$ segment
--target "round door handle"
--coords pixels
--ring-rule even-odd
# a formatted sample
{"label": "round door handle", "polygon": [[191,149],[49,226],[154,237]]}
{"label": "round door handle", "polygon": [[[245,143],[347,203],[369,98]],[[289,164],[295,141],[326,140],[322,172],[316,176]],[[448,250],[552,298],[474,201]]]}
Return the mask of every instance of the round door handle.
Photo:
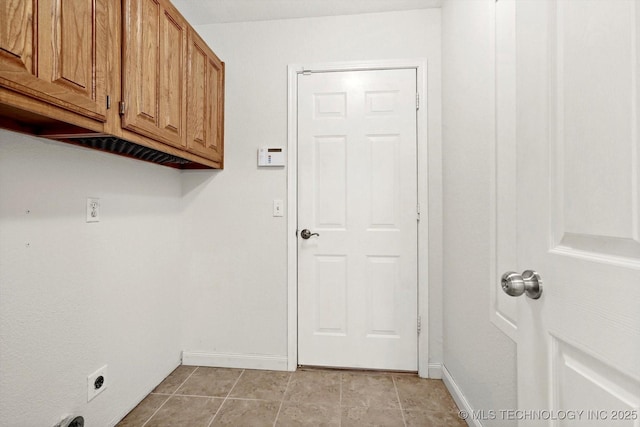
{"label": "round door handle", "polygon": [[521,275],[515,272],[510,271],[503,274],[501,280],[501,286],[504,292],[511,296],[517,297],[524,293],[528,297],[534,299],[540,298],[542,291],[542,280],[540,275],[536,271],[530,270],[526,270]]}
{"label": "round door handle", "polygon": [[309,230],[307,229],[303,229],[300,234],[303,239],[308,239],[312,236],[319,236],[319,233],[313,233]]}

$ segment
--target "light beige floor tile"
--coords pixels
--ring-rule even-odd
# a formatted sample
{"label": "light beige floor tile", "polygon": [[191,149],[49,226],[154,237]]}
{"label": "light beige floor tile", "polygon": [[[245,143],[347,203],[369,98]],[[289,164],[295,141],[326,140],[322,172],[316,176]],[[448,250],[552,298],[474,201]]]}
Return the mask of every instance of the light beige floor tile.
{"label": "light beige floor tile", "polygon": [[404,427],[403,415],[401,410],[395,409],[384,409],[364,407],[342,407],[341,427],[348,427],[379,426],[384,427]]}
{"label": "light beige floor tile", "polygon": [[338,404],[340,401],[340,391],[341,373],[332,371],[298,371],[293,373],[289,385],[285,394],[284,400],[288,401],[309,403],[322,404]]}
{"label": "light beige floor tile", "polygon": [[245,400],[227,399],[216,416],[211,426],[234,426],[250,427],[273,426],[281,402],[256,400]]}
{"label": "light beige floor tile", "polygon": [[342,378],[342,406],[351,407],[361,406],[391,409],[400,409],[398,398],[392,376],[388,375],[359,373],[343,373]]}
{"label": "light beige floor tile", "polygon": [[423,379],[416,376],[396,376],[395,380],[401,404],[403,410],[425,410],[445,412],[456,410],[456,405],[447,390],[444,384],[441,380]]}
{"label": "light beige floor tile", "polygon": [[145,427],[173,427],[178,426],[201,427],[207,427],[222,403],[224,399],[219,399],[204,397],[178,396],[172,396],[150,420]]}
{"label": "light beige floor tile", "polygon": [[230,397],[239,398],[255,399],[274,400],[282,400],[285,391],[291,375],[289,372],[263,371],[254,370],[245,370],[237,383],[231,392]]}
{"label": "light beige floor tile", "polygon": [[197,367],[193,366],[188,366],[180,365],[151,392],[154,393],[158,393],[173,394],[184,381]]}
{"label": "light beige floor tile", "polygon": [[199,367],[183,385],[178,390],[175,394],[182,395],[211,396],[212,397],[226,397],[233,386],[241,375],[242,370],[238,369],[213,368],[205,367]]}
{"label": "light beige floor tile", "polygon": [[466,427],[467,423],[459,417],[457,412],[418,411],[413,410],[409,410],[404,412],[407,427],[441,427],[445,426],[450,427]]}
{"label": "light beige floor tile", "polygon": [[117,424],[117,427],[141,427],[154,413],[162,404],[169,399],[169,396],[165,395],[150,394],[131,411],[121,422]]}
{"label": "light beige floor tile", "polygon": [[330,426],[340,426],[340,421],[341,413],[339,405],[330,405],[290,402],[285,401],[282,405],[277,421],[276,426],[288,427],[307,426],[329,427]]}

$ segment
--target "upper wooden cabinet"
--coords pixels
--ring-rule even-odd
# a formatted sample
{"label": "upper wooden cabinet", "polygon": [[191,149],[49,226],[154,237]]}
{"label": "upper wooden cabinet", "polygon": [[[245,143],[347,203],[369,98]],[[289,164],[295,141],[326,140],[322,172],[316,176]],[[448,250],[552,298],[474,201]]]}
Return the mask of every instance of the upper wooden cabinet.
{"label": "upper wooden cabinet", "polygon": [[224,110],[224,65],[168,0],[0,0],[0,127],[90,147],[178,168],[223,168]]}
{"label": "upper wooden cabinet", "polygon": [[122,41],[123,52],[122,73],[123,128],[127,129],[178,147],[186,147],[186,71],[187,23],[167,0],[124,0],[123,9],[124,30]]}
{"label": "upper wooden cabinet", "polygon": [[3,0],[0,4],[0,85],[22,94],[99,121],[106,121],[106,92],[105,73],[107,61],[107,36],[105,8],[106,0],[76,0],[70,1],[48,0]]}
{"label": "upper wooden cabinet", "polygon": [[188,34],[187,107],[187,142],[188,150],[211,160],[222,162],[223,158],[224,123],[224,64],[211,50],[194,31],[190,30]]}

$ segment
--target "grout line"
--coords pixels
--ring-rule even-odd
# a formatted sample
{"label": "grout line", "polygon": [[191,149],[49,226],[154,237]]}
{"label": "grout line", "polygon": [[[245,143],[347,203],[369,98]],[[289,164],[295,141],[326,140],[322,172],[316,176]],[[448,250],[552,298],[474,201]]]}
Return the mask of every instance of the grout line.
{"label": "grout line", "polygon": [[273,426],[275,427],[281,411],[287,391],[288,391],[289,385],[293,376],[293,373],[290,373],[290,375],[288,381],[281,399],[279,408],[274,421]]}
{"label": "grout line", "polygon": [[342,408],[343,388],[343,373],[340,373],[340,387],[339,406],[338,404],[339,412],[339,427],[341,427],[342,419],[342,412],[343,412]]}
{"label": "grout line", "polygon": [[344,374],[340,373],[340,378],[339,397],[339,406],[342,407],[343,393],[343,375]]}
{"label": "grout line", "polygon": [[340,403],[338,404],[338,408],[340,412],[338,415],[338,421],[338,427],[342,427],[342,385],[344,382],[344,373],[340,372]]}
{"label": "grout line", "polygon": [[183,397],[204,398],[223,400],[242,400],[246,401],[269,402],[277,402],[278,400],[269,399],[247,398],[235,397],[215,396],[205,395],[183,394],[176,394],[175,396]]}
{"label": "grout line", "polygon": [[211,419],[207,426],[210,427],[218,414],[226,402],[228,400],[229,396],[237,384],[244,373],[246,369],[243,369],[238,377],[229,391],[221,404],[216,411],[216,412]]}
{"label": "grout line", "polygon": [[189,375],[175,390],[172,394],[173,395],[175,395],[180,388],[184,385],[199,368],[200,367],[196,367]]}
{"label": "grout line", "polygon": [[[175,391],[169,395],[168,396],[166,400],[161,404],[145,422],[142,426],[143,427],[156,415],[171,397],[175,395],[176,393],[193,374],[197,371],[198,367],[196,367],[187,377],[178,387],[176,387]],[[165,394],[160,394],[163,395],[167,395]]]}
{"label": "grout line", "polygon": [[396,382],[395,376],[392,375],[393,385],[394,383],[394,388],[396,392],[396,396],[398,400],[398,403],[400,408],[403,421],[405,427],[407,426],[406,420],[405,417],[405,412],[402,406],[401,399],[400,401],[399,393]]}
{"label": "grout line", "polygon": [[144,423],[141,427],[144,427],[153,417],[156,413],[160,411],[160,410],[172,396],[170,395],[164,395],[167,396],[165,400],[163,402],[151,415]]}

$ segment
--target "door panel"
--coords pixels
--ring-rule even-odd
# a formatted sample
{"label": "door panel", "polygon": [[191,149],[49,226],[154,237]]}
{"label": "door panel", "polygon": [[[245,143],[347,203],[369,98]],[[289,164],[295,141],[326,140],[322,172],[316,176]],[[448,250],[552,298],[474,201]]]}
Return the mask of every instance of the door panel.
{"label": "door panel", "polygon": [[314,276],[316,280],[313,282],[314,310],[315,324],[313,329],[315,334],[322,335],[346,336],[347,330],[347,260],[346,256],[332,256],[318,255],[314,258],[315,268]]}
{"label": "door panel", "polygon": [[[139,16],[131,30],[136,40],[141,40],[140,45],[132,45],[131,48],[137,50],[136,57],[140,59],[131,65],[138,70],[131,70],[139,79],[135,84],[142,84],[144,89],[137,91],[137,107],[139,120],[149,122],[152,127],[156,127],[159,103],[158,99],[159,73],[160,62],[159,57],[159,22],[162,11],[160,4],[156,1],[144,0],[139,6]],[[129,72],[130,68],[126,66],[125,72]],[[135,111],[132,104],[129,111]],[[129,89],[127,88],[125,96]]]}
{"label": "door panel", "polygon": [[221,161],[223,157],[224,117],[224,65],[206,45],[194,31],[189,31],[188,50],[188,83],[187,110],[188,128],[187,143],[189,151],[215,161]]}
{"label": "door panel", "polygon": [[315,228],[330,228],[344,230],[346,226],[347,181],[346,158],[347,141],[345,136],[316,136],[313,142],[315,154],[315,175],[314,179],[315,189],[315,212],[311,212],[315,215]]}
{"label": "door panel", "polygon": [[[610,256],[621,256],[640,260],[640,245],[638,241],[638,179],[636,174],[638,161],[636,133],[638,128],[637,115],[637,75],[635,30],[637,23],[635,2],[590,2],[586,4],[569,2],[556,5],[551,12],[558,26],[550,34],[557,53],[552,55],[555,81],[552,96],[552,115],[555,119],[554,149],[551,154],[555,172],[553,217],[555,226],[554,235],[557,244],[575,250]],[[588,22],[588,31],[599,35],[597,39],[585,33],[584,22]]]}
{"label": "door panel", "polygon": [[178,22],[166,12],[161,15],[160,24],[160,32],[162,40],[160,44],[160,64],[164,64],[160,70],[160,88],[163,88],[170,95],[166,97],[162,96],[158,99],[160,114],[159,118],[160,124],[160,129],[173,133],[179,138],[182,126],[182,104],[178,104],[172,101],[179,98],[179,94],[186,77],[184,73],[185,67],[184,57],[185,53],[184,37],[186,30],[184,22]]}
{"label": "door panel", "polygon": [[59,1],[54,1],[53,44],[53,81],[57,84],[91,97],[92,87],[92,47],[93,39],[92,28],[87,26],[92,22],[93,8],[91,2]]}
{"label": "door panel", "polygon": [[186,143],[186,64],[187,24],[166,0],[125,0],[123,11],[125,23],[123,35],[123,100],[125,104],[125,110],[122,121],[124,128],[178,147],[184,147]]}
{"label": "door panel", "polygon": [[298,76],[298,228],[320,233],[308,239],[299,238],[298,256],[299,334],[299,364],[417,371],[417,210],[416,113],[416,70],[409,69],[318,73]]}
{"label": "door panel", "polygon": [[[636,1],[524,1],[516,3],[517,46],[518,224],[518,263],[520,269],[535,269],[543,276],[544,292],[540,300],[521,298],[518,302],[518,395],[520,408],[562,410],[599,410],[604,412],[583,416],[581,425],[638,425],[640,414],[640,272],[638,224],[640,212],[637,206],[640,193],[638,182],[638,41],[639,9]],[[627,411],[628,417],[615,421],[616,410]],[[530,422],[523,420],[521,425],[540,425],[540,421]],[[570,420],[562,420],[553,425],[572,425]]]}
{"label": "door panel", "polygon": [[0,8],[0,85],[32,97],[100,121],[106,121],[106,83],[107,33],[105,0],[84,0],[72,1],[50,0],[28,1],[4,1]]}
{"label": "door panel", "polygon": [[366,256],[366,275],[367,289],[365,310],[366,314],[366,333],[368,337],[388,337],[399,338],[401,318],[402,313],[397,313],[398,303],[396,295],[400,287],[400,261],[398,256]]}
{"label": "door panel", "polygon": [[31,1],[19,0],[4,1],[0,7],[0,53],[2,54],[3,72],[7,67],[11,67],[16,71],[24,72],[33,75],[37,74],[35,67],[37,51],[36,49],[37,43],[37,5],[36,0]]}

